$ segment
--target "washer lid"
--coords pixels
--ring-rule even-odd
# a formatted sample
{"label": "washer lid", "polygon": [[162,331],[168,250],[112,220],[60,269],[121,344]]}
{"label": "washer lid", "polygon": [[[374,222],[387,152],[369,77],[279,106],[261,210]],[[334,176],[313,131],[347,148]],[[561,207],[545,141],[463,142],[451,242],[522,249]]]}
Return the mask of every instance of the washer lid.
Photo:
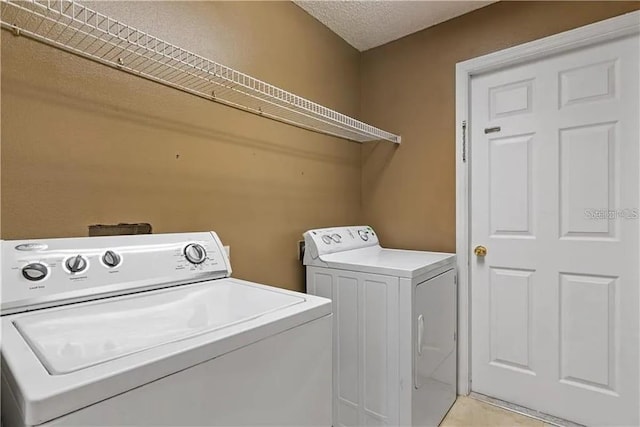
{"label": "washer lid", "polygon": [[[225,278],[94,301],[30,312],[2,316],[2,377],[19,407],[26,425],[37,425],[196,365],[331,314],[331,300],[231,278]],[[64,349],[66,343],[79,343],[85,354],[63,357],[55,351]],[[50,374],[43,363],[48,358],[48,365],[56,364],[56,370],[73,370],[63,375]],[[118,344],[118,354],[108,353],[104,346],[110,342]],[[108,328],[95,319],[101,319],[112,325]],[[47,322],[54,322],[55,328],[47,329]],[[40,346],[39,354],[35,354],[36,344]],[[47,337],[48,332],[57,338]]]}
{"label": "washer lid", "polygon": [[173,289],[153,294],[138,294],[125,299],[107,300],[90,305],[75,306],[52,311],[28,314],[16,319],[13,323],[50,374],[57,375],[66,374],[151,348],[231,326],[287,307],[305,302],[303,297],[225,281],[219,281],[206,286]]}

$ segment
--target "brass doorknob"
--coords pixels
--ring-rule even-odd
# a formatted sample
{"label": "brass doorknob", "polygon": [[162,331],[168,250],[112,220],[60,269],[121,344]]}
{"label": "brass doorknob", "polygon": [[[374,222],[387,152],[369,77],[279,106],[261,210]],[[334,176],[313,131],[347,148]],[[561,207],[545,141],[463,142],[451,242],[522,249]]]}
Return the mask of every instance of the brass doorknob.
{"label": "brass doorknob", "polygon": [[474,254],[479,257],[483,257],[486,256],[487,252],[487,248],[483,246],[479,245],[480,246],[476,246],[474,250]]}

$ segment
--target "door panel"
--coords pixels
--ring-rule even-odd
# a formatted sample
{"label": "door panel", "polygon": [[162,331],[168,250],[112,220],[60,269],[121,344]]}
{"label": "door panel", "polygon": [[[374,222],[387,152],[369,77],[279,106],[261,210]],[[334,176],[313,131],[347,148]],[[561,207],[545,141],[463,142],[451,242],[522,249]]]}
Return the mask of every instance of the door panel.
{"label": "door panel", "polygon": [[639,425],[639,372],[639,254],[640,136],[638,129],[639,103],[638,35],[474,77],[471,86],[471,244],[487,246],[488,254],[471,260],[472,298],[472,390],[581,423],[607,425]]}
{"label": "door panel", "polygon": [[503,138],[493,138],[488,141],[489,149],[489,165],[501,165],[501,167],[489,168],[490,231],[493,236],[503,235],[508,236],[533,237],[532,219],[532,180],[531,171],[533,138],[532,134],[521,135]]}
{"label": "door panel", "polygon": [[492,365],[516,370],[534,375],[531,365],[531,310],[532,300],[531,296],[533,271],[499,268],[491,268],[489,285],[490,301],[490,361]]}
{"label": "door panel", "polygon": [[606,393],[615,391],[616,349],[616,313],[618,309],[616,299],[617,278],[612,277],[561,274],[560,291],[560,338],[560,377],[562,382],[579,387],[592,388]]}
{"label": "door panel", "polygon": [[563,108],[575,104],[599,101],[609,98],[614,98],[616,91],[616,76],[617,60],[611,60],[592,64],[588,64],[560,72],[560,107]]}
{"label": "door panel", "polygon": [[585,211],[591,207],[596,206],[611,210],[618,206],[617,194],[619,165],[616,154],[619,150],[615,133],[616,122],[592,124],[559,130],[559,139],[560,207],[561,238],[577,237],[588,238],[615,238],[615,222],[603,221],[595,221],[585,215]]}

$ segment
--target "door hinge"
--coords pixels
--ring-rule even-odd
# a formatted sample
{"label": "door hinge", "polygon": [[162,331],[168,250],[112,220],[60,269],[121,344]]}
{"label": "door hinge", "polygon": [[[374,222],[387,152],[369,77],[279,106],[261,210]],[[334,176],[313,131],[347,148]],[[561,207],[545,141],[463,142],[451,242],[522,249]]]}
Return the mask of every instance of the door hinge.
{"label": "door hinge", "polygon": [[457,334],[458,333],[454,332],[453,337],[454,341],[458,340],[457,339]]}
{"label": "door hinge", "polygon": [[462,158],[463,162],[466,162],[466,136],[467,122],[465,119],[462,123]]}

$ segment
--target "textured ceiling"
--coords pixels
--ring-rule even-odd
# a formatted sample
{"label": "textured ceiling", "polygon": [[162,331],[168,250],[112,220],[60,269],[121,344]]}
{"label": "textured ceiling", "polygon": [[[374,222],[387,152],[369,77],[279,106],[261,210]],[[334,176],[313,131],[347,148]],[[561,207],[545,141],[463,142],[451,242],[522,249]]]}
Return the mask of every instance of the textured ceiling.
{"label": "textured ceiling", "polygon": [[315,1],[293,0],[296,4],[329,28],[358,50],[363,51],[376,47],[415,32],[487,5],[495,1],[409,1],[395,0],[361,1]]}

